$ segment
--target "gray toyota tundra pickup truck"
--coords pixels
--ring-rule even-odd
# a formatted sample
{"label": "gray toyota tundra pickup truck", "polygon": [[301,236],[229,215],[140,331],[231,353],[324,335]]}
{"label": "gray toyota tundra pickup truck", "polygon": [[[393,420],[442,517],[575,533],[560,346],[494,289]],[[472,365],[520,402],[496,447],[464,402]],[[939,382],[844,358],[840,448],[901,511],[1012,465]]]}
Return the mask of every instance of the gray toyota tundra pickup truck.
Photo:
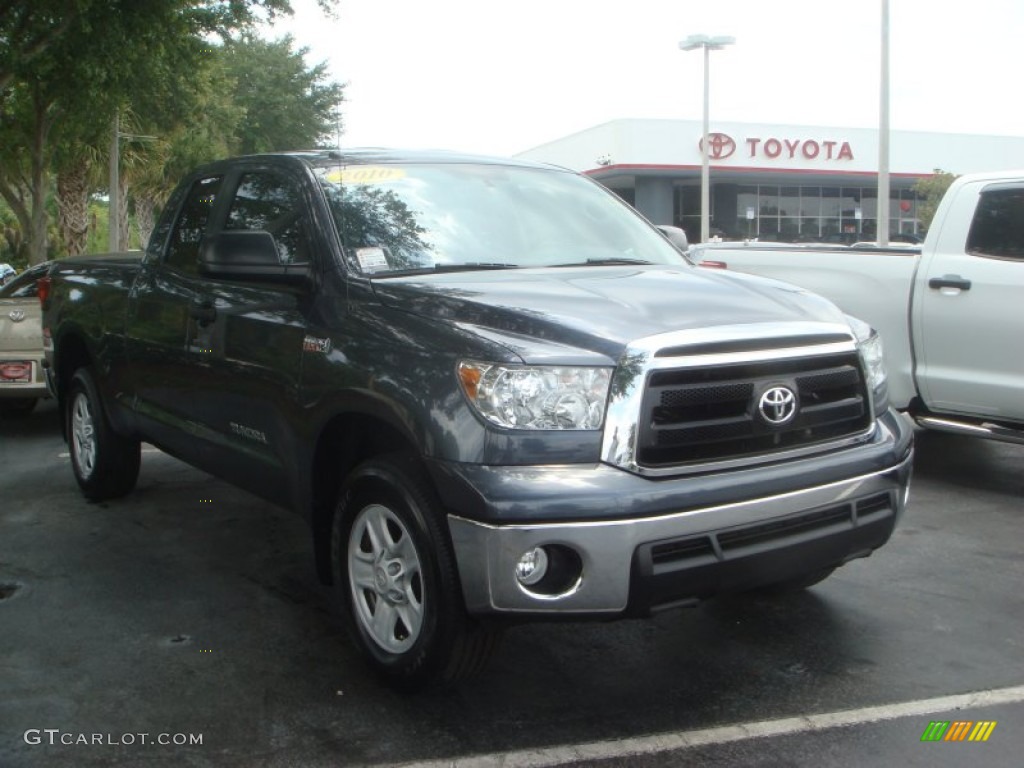
{"label": "gray toyota tundra pickup truck", "polygon": [[881,343],[871,329],[810,292],[762,278],[695,268],[665,237],[609,191],[576,174],[544,165],[446,154],[343,150],[245,157],[209,165],[186,177],[171,197],[144,253],[62,261],[40,285],[49,383],[62,408],[74,475],[87,499],[98,500],[130,493],[139,473],[140,440],[307,517],[319,574],[335,586],[339,606],[368,661],[396,687],[450,683],[477,670],[490,654],[503,623],[529,619],[637,616],[735,591],[805,587],[886,543],[905,506],[912,456],[912,430],[888,407]]}

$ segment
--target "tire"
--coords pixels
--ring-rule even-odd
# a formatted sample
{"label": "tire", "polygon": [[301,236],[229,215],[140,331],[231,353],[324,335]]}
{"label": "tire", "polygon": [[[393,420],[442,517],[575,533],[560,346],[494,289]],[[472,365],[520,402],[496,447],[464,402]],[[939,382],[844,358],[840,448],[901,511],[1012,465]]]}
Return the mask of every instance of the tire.
{"label": "tire", "polygon": [[74,373],[67,393],[65,419],[73,472],[84,496],[92,502],[124,496],[135,487],[140,467],[140,442],[126,438],[116,433],[109,421],[90,368],[80,368]]}
{"label": "tire", "polygon": [[492,655],[499,639],[499,630],[481,624],[467,615],[443,512],[414,457],[392,455],[365,462],[350,475],[340,493],[332,526],[331,559],[335,587],[350,633],[374,669],[394,688],[406,691],[448,686],[480,671]]}
{"label": "tire", "polygon": [[9,399],[0,399],[0,418],[20,418],[29,415],[33,410],[37,403],[37,398],[13,398]]}
{"label": "tire", "polygon": [[766,596],[778,596],[803,591],[821,582],[827,578],[835,571],[837,567],[827,567],[798,577],[760,587],[750,591],[750,594]]}

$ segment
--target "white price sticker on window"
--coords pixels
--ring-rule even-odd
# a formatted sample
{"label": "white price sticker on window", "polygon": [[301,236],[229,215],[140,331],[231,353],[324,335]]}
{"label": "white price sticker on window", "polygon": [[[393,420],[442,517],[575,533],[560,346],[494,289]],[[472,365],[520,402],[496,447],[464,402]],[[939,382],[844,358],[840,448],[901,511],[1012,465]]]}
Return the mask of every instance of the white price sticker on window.
{"label": "white price sticker on window", "polygon": [[369,273],[384,270],[389,270],[390,268],[384,248],[378,247],[365,247],[356,249],[356,256],[362,271]]}

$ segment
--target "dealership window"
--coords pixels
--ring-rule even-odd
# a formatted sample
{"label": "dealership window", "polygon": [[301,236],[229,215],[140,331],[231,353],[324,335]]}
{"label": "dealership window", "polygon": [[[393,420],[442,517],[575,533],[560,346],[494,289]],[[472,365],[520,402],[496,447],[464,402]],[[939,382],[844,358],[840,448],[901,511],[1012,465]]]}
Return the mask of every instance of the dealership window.
{"label": "dealership window", "polygon": [[840,188],[836,187],[823,187],[821,197],[821,212],[822,216],[834,219],[838,219],[840,212]]}
{"label": "dealership window", "polygon": [[631,188],[611,188],[614,193],[631,206],[635,206],[635,189],[630,187]]}
{"label": "dealership window", "polygon": [[914,189],[891,189],[890,194],[890,228],[893,233],[910,234],[917,234],[921,224],[918,219],[918,203],[921,198]]}
{"label": "dealership window", "polygon": [[821,187],[800,187],[800,216],[818,218],[821,214]]}
{"label": "dealership window", "polygon": [[[841,243],[875,239],[877,230],[877,187],[861,187],[780,186],[765,184],[761,185],[740,185],[736,187],[735,218],[725,221],[712,216],[713,234],[720,233],[726,238]],[[891,194],[891,233],[896,234],[918,234],[920,227],[917,217],[918,195],[911,189],[892,189]],[[699,238],[700,222],[699,186],[677,186],[674,191],[675,224],[683,227],[694,242]]]}
{"label": "dealership window", "polygon": [[758,187],[753,185],[746,185],[737,187],[736,221],[734,231],[729,235],[740,238],[754,238],[759,236],[758,223]]}
{"label": "dealership window", "polygon": [[800,195],[800,187],[781,187],[779,193],[779,213],[780,217],[799,217],[801,208]]}
{"label": "dealership window", "polygon": [[[773,185],[739,187],[736,237],[759,237],[766,240],[793,240],[844,243],[875,238],[877,229],[877,189],[872,187],[777,187]],[[912,190],[895,190],[891,191],[892,213],[891,229],[893,233],[917,233],[919,229],[917,214],[918,195]],[[755,202],[756,220],[744,220],[744,214]]]}
{"label": "dealership window", "polygon": [[700,213],[700,186],[676,186],[673,191],[674,195],[673,209],[675,213],[673,224],[684,229],[690,242],[697,242],[700,237],[701,228]]}
{"label": "dealership window", "polygon": [[805,186],[800,188],[800,216],[798,224],[799,230],[799,240],[815,240],[820,239],[821,193],[821,188],[816,186]]}
{"label": "dealership window", "polygon": [[762,217],[777,217],[779,212],[779,200],[778,187],[762,185],[758,187],[758,195],[759,211]]}

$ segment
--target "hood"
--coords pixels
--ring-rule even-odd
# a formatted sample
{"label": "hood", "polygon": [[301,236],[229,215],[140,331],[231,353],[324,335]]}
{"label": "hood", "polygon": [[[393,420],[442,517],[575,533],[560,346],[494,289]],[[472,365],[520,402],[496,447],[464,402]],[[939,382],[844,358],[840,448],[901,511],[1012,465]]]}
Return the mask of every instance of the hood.
{"label": "hood", "polygon": [[842,313],[828,301],[795,286],[763,278],[687,266],[596,266],[482,271],[375,279],[372,286],[382,303],[432,319],[452,321],[495,340],[503,341],[528,362],[537,354],[548,357],[550,345],[580,349],[616,360],[628,343],[637,339],[666,332],[751,323],[816,321],[846,324]]}

